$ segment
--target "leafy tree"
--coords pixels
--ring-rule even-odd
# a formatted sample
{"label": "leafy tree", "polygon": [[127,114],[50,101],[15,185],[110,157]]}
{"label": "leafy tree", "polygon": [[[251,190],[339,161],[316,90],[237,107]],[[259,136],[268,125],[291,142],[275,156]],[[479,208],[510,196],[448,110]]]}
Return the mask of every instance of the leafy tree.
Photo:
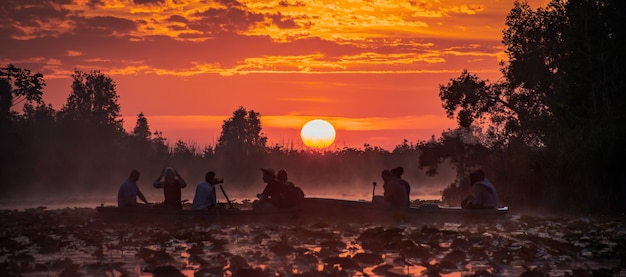
{"label": "leafy tree", "polygon": [[253,110],[247,111],[244,107],[240,107],[234,111],[232,117],[224,121],[216,149],[217,152],[224,152],[248,157],[265,152],[265,150],[267,139],[263,134],[260,119],[260,113],[254,112]]}
{"label": "leafy tree", "polygon": [[150,138],[151,134],[147,119],[141,111],[137,116],[137,118],[135,126],[133,129],[133,135],[140,138],[145,139],[147,142]]}
{"label": "leafy tree", "polygon": [[520,87],[543,97],[548,96],[554,92],[553,88],[554,76],[558,71],[561,57],[564,53],[563,44],[563,32],[567,25],[568,21],[563,1],[553,0],[544,8],[540,8],[535,11],[531,9],[526,1],[515,1],[514,6],[506,18],[506,27],[503,32],[503,43],[506,47],[505,52],[508,56],[508,63],[502,69],[504,76],[511,87]]}
{"label": "leafy tree", "polygon": [[120,105],[116,102],[119,98],[116,91],[116,84],[110,77],[98,71],[94,71],[87,73],[76,70],[72,76],[74,80],[72,86],[72,91],[69,96],[66,104],[62,109],[63,115],[68,119],[92,123],[101,126],[110,126],[118,129],[122,129],[122,119],[120,119]]}
{"label": "leafy tree", "polygon": [[10,64],[6,67],[0,68],[0,121],[4,122],[8,118],[11,109],[14,105],[19,104],[25,101],[29,103],[34,101],[38,103],[41,103],[43,92],[42,90],[45,86],[45,82],[41,73],[32,74],[29,69],[21,69]]}
{"label": "leafy tree", "polygon": [[442,133],[441,137],[437,139],[433,138],[429,141],[420,142],[415,146],[420,152],[418,162],[419,168],[425,171],[427,175],[433,176],[439,173],[439,168],[443,163],[448,162],[453,166],[457,174],[456,178],[442,193],[442,200],[447,202],[452,205],[458,205],[461,199],[467,192],[469,187],[466,181],[466,174],[470,171],[487,163],[490,158],[490,152],[483,144],[485,140],[478,136],[482,135],[479,128],[475,126],[468,126],[446,131]]}
{"label": "leafy tree", "polygon": [[559,101],[552,109],[557,123],[552,138],[555,156],[561,153],[562,167],[569,172],[576,172],[576,176],[570,176],[570,185],[575,188],[570,192],[580,192],[574,196],[576,200],[594,201],[611,210],[626,210],[626,180],[623,176],[620,162],[626,154],[626,131],[624,127],[626,123],[626,71],[623,66],[626,61],[626,53],[622,50],[626,40],[626,31],[623,27],[623,15],[626,10],[625,1],[605,0],[592,1],[572,0],[565,5],[568,18],[568,24],[564,32],[564,56],[558,71],[557,94],[554,99]]}
{"label": "leafy tree", "polygon": [[153,133],[152,145],[155,152],[160,154],[163,155],[168,155],[169,153],[169,147],[167,142],[167,138],[164,137],[162,132],[157,130]]}
{"label": "leafy tree", "polygon": [[28,170],[21,170],[20,166],[27,164],[32,163],[31,156],[26,156],[34,151],[27,142],[30,138],[28,135],[36,124],[32,124],[32,120],[25,120],[14,111],[10,110],[17,104],[25,104],[24,109],[27,114],[32,109],[32,101],[41,104],[42,90],[45,86],[45,82],[41,73],[32,74],[30,70],[18,68],[10,64],[6,67],[0,68],[0,165],[0,179],[3,180],[4,186],[0,186],[0,194],[5,195],[6,190],[13,185],[23,185],[19,182],[29,181],[33,174],[27,174]]}
{"label": "leafy tree", "polygon": [[195,157],[196,157],[196,152],[199,152],[198,151],[195,146],[189,144],[181,140],[178,140],[175,144],[172,150],[174,156],[177,157],[182,160],[189,160]]}
{"label": "leafy tree", "polygon": [[[626,154],[626,129],[626,105],[624,68],[616,65],[624,63],[626,55],[622,49],[625,35],[620,14],[625,10],[623,1],[603,0],[595,1],[575,0],[567,1],[553,0],[545,7],[533,11],[525,1],[516,1],[507,18],[503,38],[509,63],[502,63],[503,78],[494,83],[490,83],[464,71],[459,78],[440,88],[440,96],[449,117],[457,117],[461,126],[475,125],[486,127],[486,146],[491,146],[491,161],[485,161],[483,166],[489,166],[503,177],[516,178],[510,191],[524,194],[520,187],[532,192],[534,201],[543,199],[558,206],[567,205],[573,207],[582,202],[626,210],[623,200],[626,195],[625,181],[616,162]],[[527,174],[515,174],[510,168]]]}

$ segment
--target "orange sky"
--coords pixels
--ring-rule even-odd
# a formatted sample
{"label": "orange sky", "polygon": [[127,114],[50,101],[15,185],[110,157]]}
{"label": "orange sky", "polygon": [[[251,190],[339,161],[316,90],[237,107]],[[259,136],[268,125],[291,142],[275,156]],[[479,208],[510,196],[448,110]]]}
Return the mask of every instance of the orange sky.
{"label": "orange sky", "polygon": [[[500,76],[498,62],[504,58],[501,34],[506,16],[514,1],[482,0],[408,0],[352,0],[348,1],[312,0],[226,0],[216,1],[194,0],[3,0],[0,6],[0,65],[10,64],[42,73],[48,85],[44,91],[44,100],[58,110],[64,104],[70,91],[71,75],[75,68],[84,71],[99,70],[115,79],[127,129],[134,126],[137,114],[144,112],[152,130],[160,130],[171,143],[179,139],[202,146],[217,142],[222,123],[240,106],[260,112],[264,131],[271,144],[300,147],[299,129],[308,119],[325,118],[337,128],[337,138],[333,147],[362,147],[366,143],[390,150],[405,139],[411,142],[428,139],[456,123],[446,118],[438,96],[438,87],[467,69],[485,79],[495,80]],[[545,4],[545,0],[528,1],[534,9]]]}

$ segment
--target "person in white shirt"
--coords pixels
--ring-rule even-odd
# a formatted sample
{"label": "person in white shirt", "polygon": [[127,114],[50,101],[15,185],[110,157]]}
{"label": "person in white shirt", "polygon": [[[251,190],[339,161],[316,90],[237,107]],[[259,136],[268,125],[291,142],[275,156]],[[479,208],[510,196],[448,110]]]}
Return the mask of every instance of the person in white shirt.
{"label": "person in white shirt", "polygon": [[476,170],[470,174],[470,181],[472,185],[471,193],[468,197],[463,200],[461,204],[462,208],[467,209],[493,209],[497,208],[497,194],[496,190],[494,186],[485,176],[484,171],[480,170]]}
{"label": "person in white shirt", "polygon": [[207,210],[212,208],[216,206],[216,191],[214,186],[224,181],[220,179],[216,179],[214,171],[210,171],[205,174],[205,180],[197,185],[194,198],[192,205],[192,210]]}

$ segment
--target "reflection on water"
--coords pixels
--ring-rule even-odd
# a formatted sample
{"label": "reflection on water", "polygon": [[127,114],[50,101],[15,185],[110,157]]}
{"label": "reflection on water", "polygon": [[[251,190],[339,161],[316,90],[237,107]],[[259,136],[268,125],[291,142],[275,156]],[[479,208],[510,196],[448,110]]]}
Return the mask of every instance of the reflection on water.
{"label": "reflection on water", "polygon": [[540,217],[516,214],[507,220],[497,223],[463,222],[440,222],[436,223],[404,222],[382,225],[375,222],[343,224],[319,222],[304,224],[219,224],[191,222],[140,224],[103,222],[93,209],[29,209],[20,211],[0,210],[0,276],[80,276],[176,276],[283,276],[306,275],[335,276],[494,276],[560,276],[623,275],[626,262],[626,225],[623,218],[596,217],[590,218]]}

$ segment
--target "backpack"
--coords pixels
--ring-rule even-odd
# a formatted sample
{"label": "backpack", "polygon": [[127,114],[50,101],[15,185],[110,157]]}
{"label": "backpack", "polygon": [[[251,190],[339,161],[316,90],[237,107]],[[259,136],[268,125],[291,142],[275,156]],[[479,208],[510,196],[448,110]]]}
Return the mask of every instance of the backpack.
{"label": "backpack", "polygon": [[305,195],[303,191],[300,187],[295,186],[293,183],[289,182],[286,191],[286,200],[289,204],[290,207],[299,205],[300,201],[305,197]]}
{"label": "backpack", "polygon": [[295,199],[301,200],[302,199],[306,196],[305,195],[303,191],[300,187],[294,186],[295,187],[291,188],[292,192],[292,197]]}

